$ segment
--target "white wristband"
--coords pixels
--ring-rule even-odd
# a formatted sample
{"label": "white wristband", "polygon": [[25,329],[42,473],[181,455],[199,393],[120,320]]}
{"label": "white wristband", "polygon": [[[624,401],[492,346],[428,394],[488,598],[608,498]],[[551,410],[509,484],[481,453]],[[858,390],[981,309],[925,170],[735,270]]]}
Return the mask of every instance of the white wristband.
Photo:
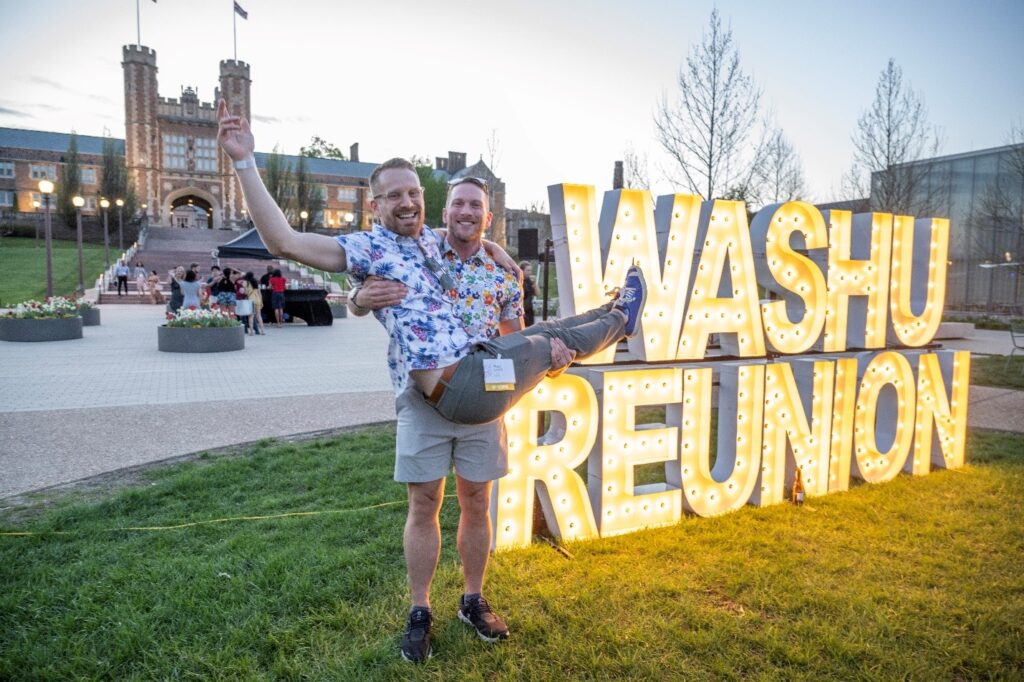
{"label": "white wristband", "polygon": [[233,165],[236,170],[242,170],[250,168],[256,168],[256,163],[254,157],[250,157],[240,161],[235,161]]}

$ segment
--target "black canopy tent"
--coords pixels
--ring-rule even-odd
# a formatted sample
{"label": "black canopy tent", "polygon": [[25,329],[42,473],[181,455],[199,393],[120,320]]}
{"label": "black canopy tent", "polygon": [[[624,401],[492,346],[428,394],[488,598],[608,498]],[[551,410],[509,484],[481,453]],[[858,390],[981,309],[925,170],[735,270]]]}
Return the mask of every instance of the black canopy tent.
{"label": "black canopy tent", "polygon": [[251,258],[269,260],[276,258],[267,249],[256,229],[252,228],[237,238],[219,247],[216,254],[216,258]]}
{"label": "black canopy tent", "polygon": [[[331,310],[326,301],[326,289],[290,289],[285,291],[285,312],[288,317],[304,319],[309,326],[330,326],[334,322]],[[235,239],[219,247],[215,254],[215,258],[246,258],[268,260],[277,259],[267,249],[255,227]],[[269,290],[263,290],[264,313],[270,312],[271,300]],[[265,321],[270,321],[265,314]]]}

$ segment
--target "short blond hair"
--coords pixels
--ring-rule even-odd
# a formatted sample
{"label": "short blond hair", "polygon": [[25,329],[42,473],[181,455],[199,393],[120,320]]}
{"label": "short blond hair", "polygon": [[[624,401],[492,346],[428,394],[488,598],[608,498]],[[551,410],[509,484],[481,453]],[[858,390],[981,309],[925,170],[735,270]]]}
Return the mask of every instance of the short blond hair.
{"label": "short blond hair", "polygon": [[375,168],[370,175],[369,182],[372,195],[375,197],[379,194],[379,177],[384,171],[392,169],[400,169],[409,170],[415,173],[416,169],[410,161],[404,158],[396,157],[382,163]]}

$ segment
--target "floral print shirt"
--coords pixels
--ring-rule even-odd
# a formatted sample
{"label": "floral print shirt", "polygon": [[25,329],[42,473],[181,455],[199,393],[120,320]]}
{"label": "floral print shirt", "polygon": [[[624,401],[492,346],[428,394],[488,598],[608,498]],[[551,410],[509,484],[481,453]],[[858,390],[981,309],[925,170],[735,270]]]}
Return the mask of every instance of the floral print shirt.
{"label": "floral print shirt", "polygon": [[407,387],[410,370],[442,368],[453,364],[466,355],[474,344],[488,338],[485,334],[475,335],[468,334],[453,304],[452,292],[443,290],[438,276],[426,266],[425,254],[440,263],[439,237],[426,225],[418,238],[401,236],[376,223],[370,231],[341,235],[335,238],[346,253],[347,272],[360,282],[370,275],[402,282],[409,289],[402,303],[375,311],[374,315],[389,334],[388,363],[391,379],[397,395]]}
{"label": "floral print shirt", "polygon": [[507,320],[517,320],[523,316],[522,291],[516,277],[495,264],[482,247],[466,260],[462,260],[445,239],[442,254],[444,263],[448,266],[457,286],[454,305],[463,322],[465,329],[472,335],[493,338],[499,335],[499,322]]}

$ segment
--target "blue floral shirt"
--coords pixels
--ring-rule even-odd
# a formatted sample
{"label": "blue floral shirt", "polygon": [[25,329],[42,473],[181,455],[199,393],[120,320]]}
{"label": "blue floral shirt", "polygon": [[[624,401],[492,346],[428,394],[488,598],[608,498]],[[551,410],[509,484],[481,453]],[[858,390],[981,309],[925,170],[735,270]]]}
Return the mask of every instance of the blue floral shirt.
{"label": "blue floral shirt", "polygon": [[465,328],[470,334],[492,338],[499,335],[499,322],[507,320],[519,320],[523,314],[522,290],[515,276],[499,267],[486,253],[482,247],[466,260],[462,260],[446,239],[443,244],[443,261],[448,267],[456,283],[455,309],[461,317]]}
{"label": "blue floral shirt", "polygon": [[424,253],[441,263],[438,236],[426,225],[418,239],[399,235],[376,223],[370,231],[339,235],[336,240],[346,252],[347,272],[359,282],[372,275],[401,282],[406,285],[408,291],[401,304],[377,310],[373,313],[389,334],[388,361],[390,375],[397,395],[407,387],[410,370],[442,368],[453,364],[466,355],[474,344],[487,339],[485,334],[469,335],[453,305],[452,292],[443,292],[439,277],[426,267]]}

